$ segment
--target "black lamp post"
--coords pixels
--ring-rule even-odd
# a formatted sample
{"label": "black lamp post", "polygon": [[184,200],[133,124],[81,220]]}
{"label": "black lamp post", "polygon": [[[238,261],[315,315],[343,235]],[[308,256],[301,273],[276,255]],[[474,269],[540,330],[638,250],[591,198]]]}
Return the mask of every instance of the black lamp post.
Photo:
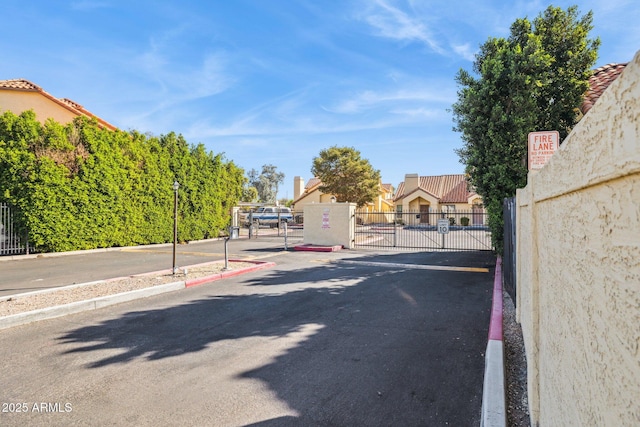
{"label": "black lamp post", "polygon": [[179,184],[176,179],[173,184],[174,196],[174,219],[173,242],[173,264],[172,271],[175,276],[176,273],[176,257],[177,235],[177,226],[178,204],[178,194]]}

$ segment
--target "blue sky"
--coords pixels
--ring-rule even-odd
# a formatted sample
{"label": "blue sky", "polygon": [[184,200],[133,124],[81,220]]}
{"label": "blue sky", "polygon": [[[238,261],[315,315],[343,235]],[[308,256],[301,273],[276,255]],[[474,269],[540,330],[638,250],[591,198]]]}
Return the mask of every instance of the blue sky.
{"label": "blue sky", "polygon": [[[464,167],[453,150],[461,146],[460,134],[454,132],[451,114],[447,111],[456,100],[455,75],[460,68],[471,69],[475,51],[490,37],[507,37],[510,24],[519,17],[534,18],[551,3],[538,1],[305,0],[169,0],[3,0],[0,33],[0,79],[25,78],[55,96],[69,98],[117,127],[160,135],[172,131],[182,134],[192,144],[201,143],[247,170],[271,163],[286,175],[278,197],[293,197],[293,176],[309,179],[312,160],[323,149],[334,145],[355,147],[382,175],[383,181],[397,186],[408,172],[429,175],[463,173]],[[599,36],[602,42],[596,66],[631,60],[640,46],[640,3],[636,0],[557,1],[552,4],[565,8],[577,3],[581,12],[594,11],[593,37]]]}

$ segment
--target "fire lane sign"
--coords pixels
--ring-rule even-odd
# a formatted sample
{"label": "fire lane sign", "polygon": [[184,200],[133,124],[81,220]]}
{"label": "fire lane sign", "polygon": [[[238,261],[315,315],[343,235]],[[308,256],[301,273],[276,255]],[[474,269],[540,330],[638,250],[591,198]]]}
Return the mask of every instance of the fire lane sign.
{"label": "fire lane sign", "polygon": [[530,132],[528,135],[528,170],[535,170],[540,169],[544,166],[559,147],[559,131],[540,131],[538,132]]}

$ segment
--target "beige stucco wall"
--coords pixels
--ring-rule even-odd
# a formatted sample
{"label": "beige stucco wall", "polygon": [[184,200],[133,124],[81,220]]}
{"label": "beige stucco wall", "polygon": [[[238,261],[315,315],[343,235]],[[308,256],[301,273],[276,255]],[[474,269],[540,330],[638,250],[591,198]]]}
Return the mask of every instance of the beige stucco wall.
{"label": "beige stucco wall", "polygon": [[538,172],[530,173],[527,187],[517,192],[517,296],[518,316],[524,335],[528,369],[528,386],[531,417],[533,426],[579,426],[640,425],[640,52],[570,134],[547,165]]}
{"label": "beige stucco wall", "polygon": [[51,118],[60,123],[65,124],[70,122],[78,115],[37,92],[20,91],[12,90],[0,90],[0,114],[5,111],[10,111],[17,115],[27,110],[34,110],[37,120],[44,124],[47,118]]}
{"label": "beige stucco wall", "polygon": [[304,234],[303,238],[304,244],[320,245],[327,246],[341,246],[352,249],[355,237],[354,216],[356,205],[351,203],[319,203],[317,204],[309,204],[304,206]]}

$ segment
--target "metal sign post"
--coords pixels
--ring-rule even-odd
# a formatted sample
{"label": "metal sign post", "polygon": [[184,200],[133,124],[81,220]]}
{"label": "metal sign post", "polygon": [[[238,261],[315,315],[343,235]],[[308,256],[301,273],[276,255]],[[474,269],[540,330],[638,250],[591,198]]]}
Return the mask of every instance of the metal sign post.
{"label": "metal sign post", "polygon": [[449,234],[449,219],[445,218],[443,219],[438,219],[437,226],[438,233],[442,235],[442,247],[440,248],[444,249],[445,245],[445,234]]}

